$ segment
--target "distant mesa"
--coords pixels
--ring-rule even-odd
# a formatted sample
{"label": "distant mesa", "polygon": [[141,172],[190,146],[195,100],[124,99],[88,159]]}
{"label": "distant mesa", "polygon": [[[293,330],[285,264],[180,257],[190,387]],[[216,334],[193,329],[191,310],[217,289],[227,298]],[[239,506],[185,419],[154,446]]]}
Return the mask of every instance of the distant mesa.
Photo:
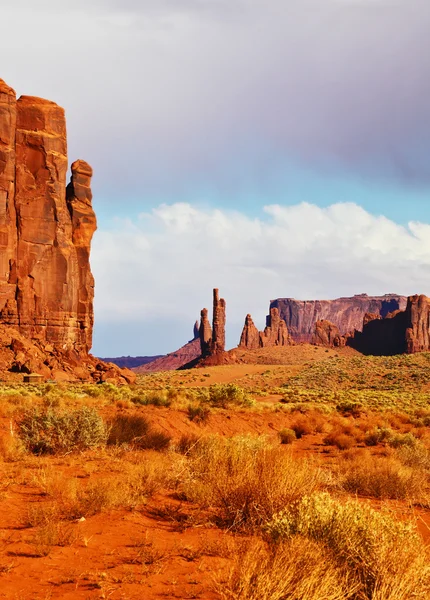
{"label": "distant mesa", "polygon": [[100,360],[106,362],[113,363],[122,368],[126,368],[131,369],[148,364],[157,360],[165,356],[166,355],[157,355],[153,356],[132,356],[110,357],[101,357]]}
{"label": "distant mesa", "polygon": [[32,96],[21,96],[17,101],[15,91],[0,79],[0,367],[9,370],[26,373],[31,370],[48,378],[77,379],[96,381],[133,381],[136,377],[130,372],[120,371],[116,365],[104,363],[88,354],[92,346],[94,281],[90,268],[89,259],[91,242],[96,226],[96,217],[92,208],[91,178],[93,169],[84,160],[77,160],[71,166],[71,182],[66,186],[68,164],[65,114],[63,109],[53,102]]}
{"label": "distant mesa", "polygon": [[396,310],[382,318],[380,314],[374,313],[365,313],[361,330],[355,330],[341,337],[337,326],[327,321],[318,321],[315,326],[313,341],[314,344],[334,347],[349,346],[366,355],[393,355],[406,353],[411,354],[424,351],[430,351],[430,299],[424,295],[417,295],[408,297],[405,310]]}
{"label": "distant mesa", "polygon": [[315,326],[317,322],[322,320],[331,322],[338,327],[340,335],[345,335],[355,330],[361,331],[363,327],[363,321],[366,313],[371,313],[379,315],[383,318],[394,311],[406,309],[407,297],[395,294],[387,294],[383,296],[369,296],[365,294],[360,294],[350,297],[345,297],[332,300],[317,300],[303,301],[290,298],[279,298],[270,302],[270,309],[277,308],[281,319],[285,321],[289,334],[295,342],[305,342],[310,343],[315,333]]}

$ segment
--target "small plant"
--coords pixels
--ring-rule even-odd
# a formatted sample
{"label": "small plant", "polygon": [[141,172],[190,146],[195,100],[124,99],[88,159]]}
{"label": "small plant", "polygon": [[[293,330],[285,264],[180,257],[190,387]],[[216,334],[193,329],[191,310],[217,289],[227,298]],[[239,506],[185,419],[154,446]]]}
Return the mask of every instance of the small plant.
{"label": "small plant", "polygon": [[245,390],[236,384],[214,384],[209,387],[206,392],[206,397],[201,398],[206,401],[214,407],[225,408],[232,405],[247,407],[252,406],[253,402],[252,400]]}
{"label": "small plant", "polygon": [[291,429],[285,428],[280,430],[278,434],[280,438],[281,444],[290,444],[296,440],[297,438],[295,431]]}
{"label": "small plant", "polygon": [[108,445],[119,445],[126,444],[136,449],[144,450],[145,449],[153,449],[159,451],[167,449],[171,441],[171,437],[164,433],[159,431],[153,430],[149,422],[144,416],[135,414],[136,415],[118,415],[109,421],[109,432]]}
{"label": "small plant", "polygon": [[326,436],[324,439],[324,444],[334,446],[341,450],[347,450],[352,448],[356,443],[354,438],[344,433],[334,431]]}
{"label": "small plant", "polygon": [[195,405],[197,404],[189,404],[187,409],[187,413],[189,420],[198,423],[205,423],[208,421],[210,414],[210,408],[201,404]]}
{"label": "small plant", "polygon": [[365,444],[368,446],[375,446],[380,443],[386,442],[391,438],[393,433],[391,429],[386,427],[377,427],[372,430],[366,433],[365,438]]}
{"label": "small plant", "polygon": [[53,408],[40,409],[34,408],[27,411],[17,422],[17,431],[26,449],[35,454],[54,454],[62,452],[78,451],[102,446],[106,443],[107,435],[107,429],[104,422],[95,409],[88,407],[84,407],[74,410],[60,410]]}
{"label": "small plant", "polygon": [[188,454],[198,443],[200,438],[193,434],[183,434],[179,439],[176,445],[176,450],[181,454]]}
{"label": "small plant", "polygon": [[133,444],[137,442],[147,435],[150,428],[150,423],[143,415],[133,414],[135,415],[121,414],[116,416],[108,422],[109,430],[109,436],[107,442],[110,445]]}

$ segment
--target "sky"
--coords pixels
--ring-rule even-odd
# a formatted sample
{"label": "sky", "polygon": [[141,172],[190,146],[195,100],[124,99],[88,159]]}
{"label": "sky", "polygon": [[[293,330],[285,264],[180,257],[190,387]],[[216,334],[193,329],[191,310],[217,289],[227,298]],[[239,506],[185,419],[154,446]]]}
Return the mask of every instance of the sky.
{"label": "sky", "polygon": [[98,356],[151,355],[173,351],[189,339],[201,308],[211,306],[212,288],[217,286],[227,302],[227,343],[236,346],[247,312],[262,329],[271,298],[323,299],[359,293],[430,293],[430,5],[429,0],[120,0],[37,0],[1,0],[0,76],[20,94],[40,96],[56,101],[66,109],[70,163],[80,157],[94,166],[93,193],[99,228],[94,238],[91,259],[96,282],[94,352]]}

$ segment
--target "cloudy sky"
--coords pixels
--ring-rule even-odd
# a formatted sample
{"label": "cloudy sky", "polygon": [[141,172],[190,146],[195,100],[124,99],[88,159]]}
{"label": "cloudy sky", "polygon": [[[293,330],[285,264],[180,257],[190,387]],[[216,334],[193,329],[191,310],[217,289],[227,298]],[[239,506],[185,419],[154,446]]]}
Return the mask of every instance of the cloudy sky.
{"label": "cloudy sky", "polygon": [[67,108],[70,159],[83,158],[94,166],[94,204],[100,225],[93,244],[92,263],[96,281],[96,322],[93,352],[99,355],[152,354],[172,351],[189,339],[200,308],[211,305],[211,288],[217,286],[227,301],[228,343],[236,345],[246,312],[262,327],[270,298],[328,298],[359,293],[430,293],[430,2],[426,0],[120,0],[1,0],[0,76],[19,93],[47,97]]}

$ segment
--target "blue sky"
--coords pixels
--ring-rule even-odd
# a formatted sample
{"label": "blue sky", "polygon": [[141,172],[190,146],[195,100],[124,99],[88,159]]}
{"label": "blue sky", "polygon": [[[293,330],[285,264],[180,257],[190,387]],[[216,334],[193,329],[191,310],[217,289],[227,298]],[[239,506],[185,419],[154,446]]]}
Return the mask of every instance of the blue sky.
{"label": "blue sky", "polygon": [[93,193],[99,228],[94,239],[92,261],[96,284],[94,353],[101,355],[156,354],[174,350],[190,337],[194,320],[203,306],[210,304],[212,287],[219,287],[228,304],[228,343],[236,345],[245,314],[252,311],[255,322],[262,327],[270,298],[284,296],[315,298],[362,293],[430,293],[430,255],[428,227],[430,218],[430,5],[427,0],[93,0],[75,0],[72,6],[52,0],[5,0],[0,7],[2,22],[9,23],[0,40],[1,77],[20,94],[44,96],[65,106],[68,124],[70,162],[82,157],[94,167]]}

